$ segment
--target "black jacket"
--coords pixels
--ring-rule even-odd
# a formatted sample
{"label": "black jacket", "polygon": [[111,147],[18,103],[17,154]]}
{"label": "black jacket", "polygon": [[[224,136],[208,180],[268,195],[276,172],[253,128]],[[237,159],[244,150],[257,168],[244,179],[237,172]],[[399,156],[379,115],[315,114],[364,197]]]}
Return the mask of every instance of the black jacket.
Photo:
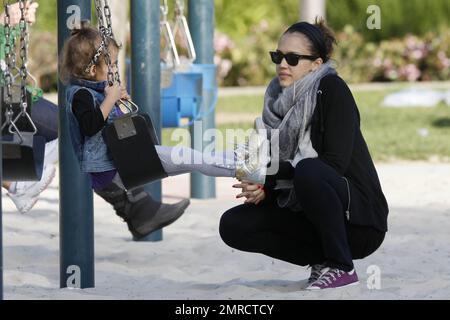
{"label": "black jacket", "polygon": [[[333,168],[349,181],[351,197],[350,214],[350,223],[365,226],[371,226],[383,232],[387,231],[388,205],[382,190],[376,170],[367,146],[360,129],[360,115],[352,94],[346,83],[338,75],[328,75],[322,79],[319,87],[316,107],[311,121],[311,142],[321,160]],[[290,171],[293,175],[293,170],[288,170],[282,165],[283,179],[287,179],[286,172]],[[268,192],[270,195],[270,184]]]}

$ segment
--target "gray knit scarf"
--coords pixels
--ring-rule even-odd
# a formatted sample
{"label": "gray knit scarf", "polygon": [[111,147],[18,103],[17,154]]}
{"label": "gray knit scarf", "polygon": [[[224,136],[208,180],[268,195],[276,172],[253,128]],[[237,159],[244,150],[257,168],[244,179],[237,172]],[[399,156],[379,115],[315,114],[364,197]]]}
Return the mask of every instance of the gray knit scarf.
{"label": "gray knit scarf", "polygon": [[[272,80],[266,92],[264,100],[263,121],[269,132],[273,129],[277,129],[279,136],[279,161],[289,161],[295,167],[300,160],[307,158],[314,158],[318,156],[312,145],[310,138],[310,129],[309,125],[317,103],[317,94],[321,79],[330,74],[337,74],[330,60],[315,71],[310,73],[290,86],[283,89],[280,85],[278,78]],[[282,207],[288,207],[292,210],[298,211],[301,210],[296,199],[292,181],[277,181],[277,189],[283,189],[277,203]]]}

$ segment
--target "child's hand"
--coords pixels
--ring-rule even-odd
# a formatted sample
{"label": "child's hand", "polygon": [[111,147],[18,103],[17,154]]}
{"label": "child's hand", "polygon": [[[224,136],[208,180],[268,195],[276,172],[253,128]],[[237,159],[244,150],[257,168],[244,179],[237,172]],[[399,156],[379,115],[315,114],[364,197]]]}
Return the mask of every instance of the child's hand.
{"label": "child's hand", "polygon": [[126,89],[123,85],[121,88],[121,98],[119,99],[124,100],[131,100],[131,98]]}
{"label": "child's hand", "polygon": [[113,103],[114,105],[120,98],[121,100],[122,92],[122,87],[117,83],[115,83],[111,86],[108,85],[105,89],[105,99],[107,99]]}
{"label": "child's hand", "polygon": [[[25,18],[27,22],[33,24],[36,20],[36,11],[39,5],[39,4],[35,2],[31,3],[28,1],[26,2],[25,11]],[[21,15],[20,7],[18,2],[15,3],[10,5],[9,8],[10,22],[11,26],[15,26],[20,23]],[[0,16],[0,24],[4,25],[5,16],[5,12],[3,12]]]}

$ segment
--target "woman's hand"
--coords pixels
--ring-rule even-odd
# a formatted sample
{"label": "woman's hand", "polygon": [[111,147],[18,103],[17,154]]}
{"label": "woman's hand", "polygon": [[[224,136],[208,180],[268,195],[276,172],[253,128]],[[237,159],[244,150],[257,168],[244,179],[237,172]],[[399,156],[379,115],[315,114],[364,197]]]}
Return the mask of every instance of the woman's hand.
{"label": "woman's hand", "polygon": [[[25,7],[25,19],[28,23],[33,24],[36,20],[36,13],[37,9],[39,6],[39,4],[35,2],[31,3],[27,0]],[[10,22],[11,26],[15,26],[19,24],[21,19],[21,15],[20,4],[17,2],[9,6],[9,8]],[[0,16],[0,24],[4,25],[5,21],[5,12],[3,12]]]}
{"label": "woman's hand", "polygon": [[252,203],[256,205],[257,205],[262,201],[264,200],[266,196],[265,191],[262,185],[243,181],[241,183],[234,185],[233,184],[233,188],[238,188],[242,189],[242,191],[238,196],[237,194],[236,198],[240,198],[245,197],[247,200],[243,203]]}

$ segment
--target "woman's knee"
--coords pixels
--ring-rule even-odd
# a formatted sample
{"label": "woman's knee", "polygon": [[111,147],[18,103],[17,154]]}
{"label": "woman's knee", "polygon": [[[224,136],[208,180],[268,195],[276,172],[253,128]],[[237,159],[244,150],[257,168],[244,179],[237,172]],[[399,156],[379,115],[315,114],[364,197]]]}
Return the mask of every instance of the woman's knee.
{"label": "woman's knee", "polygon": [[385,233],[374,229],[370,227],[362,227],[352,226],[348,232],[348,241],[351,251],[353,259],[363,259],[371,255],[378,250],[384,241],[385,237]]}
{"label": "woman's knee", "polygon": [[219,232],[220,236],[225,243],[231,247],[230,243],[234,241],[232,241],[233,229],[235,229],[235,224],[234,220],[235,220],[232,208],[223,214],[220,220],[219,228]]}
{"label": "woman's knee", "polygon": [[220,220],[219,229],[219,233],[223,241],[229,246],[238,249],[239,244],[241,241],[245,233],[244,228],[244,224],[240,217],[241,216],[240,212],[241,206],[230,209],[223,214]]}
{"label": "woman's knee", "polygon": [[316,187],[320,187],[321,179],[320,164],[320,160],[316,159],[305,159],[300,161],[295,168],[294,186],[297,191],[302,190],[307,190],[311,191]]}

